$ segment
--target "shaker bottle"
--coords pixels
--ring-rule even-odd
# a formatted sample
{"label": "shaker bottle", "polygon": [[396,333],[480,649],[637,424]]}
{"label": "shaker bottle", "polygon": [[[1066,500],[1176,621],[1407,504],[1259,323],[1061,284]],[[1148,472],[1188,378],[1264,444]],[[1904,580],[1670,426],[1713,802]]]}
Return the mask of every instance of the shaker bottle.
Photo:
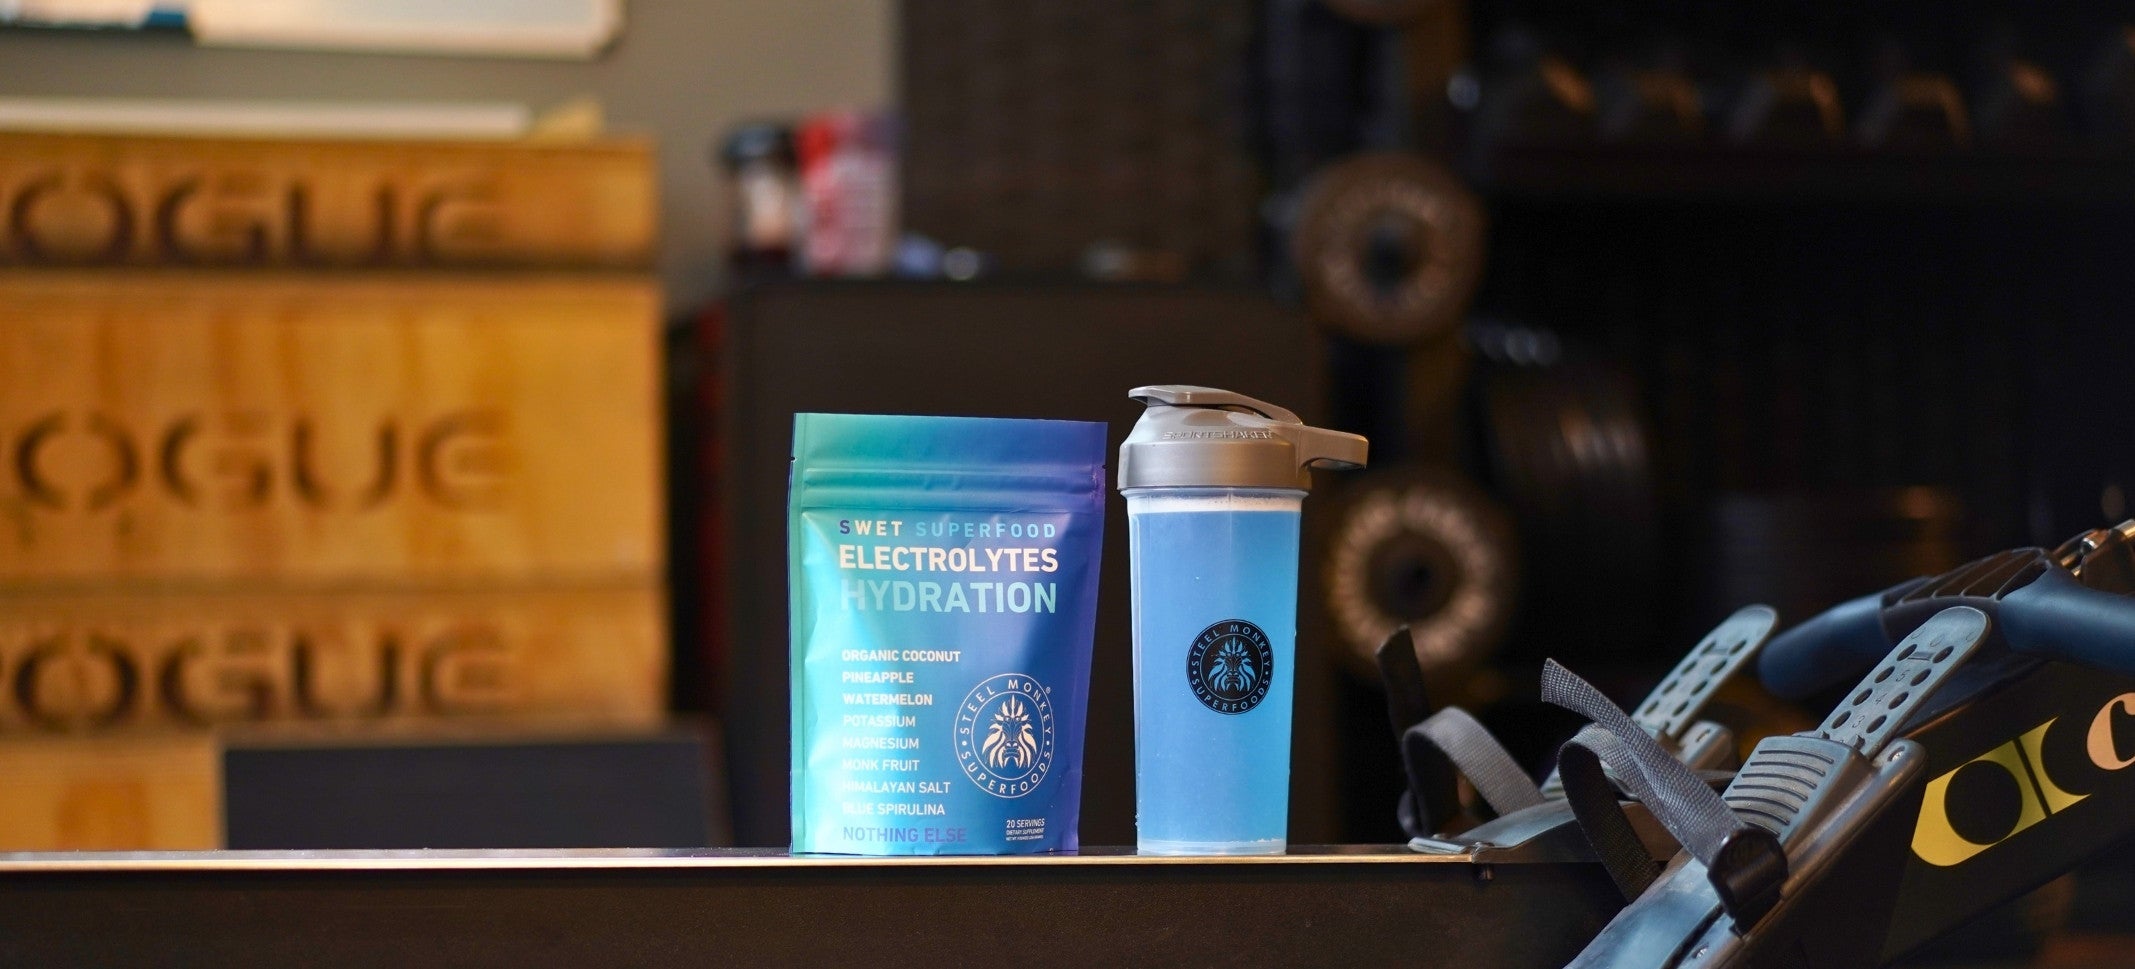
{"label": "shaker bottle", "polygon": [[1368,442],[1361,436],[1306,426],[1291,411],[1234,393],[1206,387],[1167,385],[1135,388],[1129,396],[1149,407],[1121,447],[1118,483],[1128,503],[1133,621],[1138,852],[1145,854],[1281,854],[1286,844],[1301,504],[1310,486],[1309,468],[1351,469],[1364,466]]}

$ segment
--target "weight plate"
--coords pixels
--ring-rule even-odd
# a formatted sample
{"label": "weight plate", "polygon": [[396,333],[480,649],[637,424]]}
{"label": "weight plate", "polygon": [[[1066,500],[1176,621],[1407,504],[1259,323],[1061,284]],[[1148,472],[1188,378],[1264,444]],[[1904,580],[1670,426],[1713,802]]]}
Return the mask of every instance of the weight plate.
{"label": "weight plate", "polygon": [[1564,651],[1573,646],[1594,655],[1649,648],[1659,573],[1658,502],[1644,422],[1639,415],[1635,387],[1626,375],[1594,360],[1543,366],[1486,368],[1478,397],[1488,480],[1517,523],[1524,560],[1530,563],[1528,593],[1536,607],[1524,613],[1518,651]]}
{"label": "weight plate", "polygon": [[1454,472],[1438,469],[1400,469],[1370,472],[1355,478],[1335,500],[1320,568],[1323,599],[1345,662],[1362,677],[1376,678],[1376,649],[1398,625],[1409,624],[1419,665],[1435,680],[1476,665],[1496,648],[1510,618],[1518,579],[1516,541],[1509,518],[1488,496]]}
{"label": "weight plate", "polygon": [[1496,369],[1486,376],[1483,395],[1492,475],[1518,517],[1548,535],[1589,534],[1610,536],[1603,544],[1625,546],[1648,543],[1656,506],[1647,437],[1629,379],[1613,370],[1590,362],[1529,369]]}
{"label": "weight plate", "polygon": [[1351,157],[1324,170],[1303,193],[1291,255],[1303,282],[1308,313],[1317,321],[1358,340],[1376,345],[1409,346],[1448,335],[1465,311],[1483,268],[1485,217],[1481,203],[1449,170],[1418,155],[1375,153]]}

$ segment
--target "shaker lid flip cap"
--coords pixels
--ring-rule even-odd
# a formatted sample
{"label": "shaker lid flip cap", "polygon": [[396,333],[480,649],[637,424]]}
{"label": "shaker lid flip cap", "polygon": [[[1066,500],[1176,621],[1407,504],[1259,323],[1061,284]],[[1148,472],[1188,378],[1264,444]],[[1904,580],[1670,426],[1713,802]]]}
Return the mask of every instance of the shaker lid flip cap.
{"label": "shaker lid flip cap", "polygon": [[1129,396],[1149,407],[1120,448],[1119,487],[1123,489],[1151,487],[1254,487],[1310,490],[1310,468],[1353,469],[1366,465],[1368,441],[1360,435],[1308,426],[1289,410],[1226,390],[1188,385],[1159,385],[1134,388]]}

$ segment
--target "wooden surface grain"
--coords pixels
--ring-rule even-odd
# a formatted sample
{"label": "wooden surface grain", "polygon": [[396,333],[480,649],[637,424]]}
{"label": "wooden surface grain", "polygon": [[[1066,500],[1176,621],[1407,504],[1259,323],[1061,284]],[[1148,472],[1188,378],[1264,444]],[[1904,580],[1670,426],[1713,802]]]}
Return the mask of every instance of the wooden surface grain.
{"label": "wooden surface grain", "polygon": [[481,274],[289,274],[108,270],[6,272],[0,285],[0,590],[58,583],[374,580],[646,579],[663,568],[657,285],[633,276]]}

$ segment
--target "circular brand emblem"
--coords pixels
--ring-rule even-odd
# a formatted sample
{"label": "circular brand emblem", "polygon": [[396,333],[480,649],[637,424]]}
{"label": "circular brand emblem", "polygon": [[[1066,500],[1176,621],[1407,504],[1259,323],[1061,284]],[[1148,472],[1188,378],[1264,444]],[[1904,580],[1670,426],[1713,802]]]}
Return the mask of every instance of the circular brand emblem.
{"label": "circular brand emblem", "polygon": [[1254,624],[1243,620],[1226,620],[1209,625],[1194,640],[1187,657],[1188,682],[1196,698],[1212,711],[1224,714],[1239,714],[1252,710],[1265,699],[1275,675],[1272,651],[1266,634]]}
{"label": "circular brand emblem", "polygon": [[1027,675],[1002,673],[982,681],[967,695],[957,710],[953,737],[958,763],[968,779],[982,790],[999,797],[1014,798],[1030,793],[1042,783],[1053,762],[1056,742],[1054,717],[1048,689]]}

